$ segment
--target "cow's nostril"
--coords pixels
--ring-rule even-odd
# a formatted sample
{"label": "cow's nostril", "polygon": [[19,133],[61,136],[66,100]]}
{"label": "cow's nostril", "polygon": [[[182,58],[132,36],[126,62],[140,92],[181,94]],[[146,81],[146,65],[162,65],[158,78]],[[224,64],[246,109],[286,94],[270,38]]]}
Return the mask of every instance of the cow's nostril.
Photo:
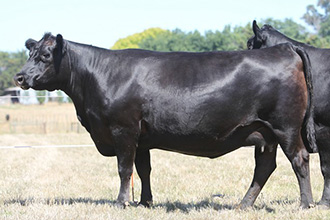
{"label": "cow's nostril", "polygon": [[29,89],[31,87],[28,83],[27,80],[26,76],[27,78],[27,75],[23,73],[24,74],[20,73],[18,75],[17,73],[14,77],[14,81],[16,85],[16,86],[20,87],[25,90]]}
{"label": "cow's nostril", "polygon": [[19,74],[20,75],[16,75],[14,78],[14,80],[17,86],[20,86],[24,84],[25,82],[25,77],[23,75]]}
{"label": "cow's nostril", "polygon": [[24,77],[21,75],[20,75],[16,77],[16,81],[20,84],[22,84],[24,81]]}

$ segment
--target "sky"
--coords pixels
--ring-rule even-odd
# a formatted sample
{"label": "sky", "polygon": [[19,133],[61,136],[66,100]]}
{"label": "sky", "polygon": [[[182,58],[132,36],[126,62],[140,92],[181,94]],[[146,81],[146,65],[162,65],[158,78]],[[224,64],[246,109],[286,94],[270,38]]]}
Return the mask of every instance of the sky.
{"label": "sky", "polygon": [[306,11],[307,5],[316,5],[318,0],[198,0],[85,0],[7,0],[0,3],[0,51],[15,52],[25,49],[25,41],[29,38],[40,40],[45,32],[50,32],[54,35],[61,33],[64,39],[105,48],[111,48],[117,40],[153,27],[157,27],[170,30],[178,28],[187,32],[197,30],[202,33],[209,30],[214,31],[218,30],[222,31],[225,25],[238,26],[244,26],[255,19],[259,21],[266,18],[283,19],[290,18],[299,23],[305,25],[301,17]]}

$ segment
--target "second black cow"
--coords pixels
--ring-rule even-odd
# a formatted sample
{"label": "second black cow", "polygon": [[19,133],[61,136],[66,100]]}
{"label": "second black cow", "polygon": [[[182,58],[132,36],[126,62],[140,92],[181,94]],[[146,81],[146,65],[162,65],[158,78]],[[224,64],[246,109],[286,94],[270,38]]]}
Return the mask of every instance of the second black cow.
{"label": "second black cow", "polygon": [[314,116],[317,144],[320,160],[321,169],[324,180],[324,184],[322,196],[319,205],[330,207],[330,113],[330,104],[329,100],[330,94],[330,49],[315,48],[315,47],[291,39],[278,31],[270,25],[265,25],[261,28],[258,27],[256,21],[254,21],[252,27],[254,34],[248,41],[247,45],[249,49],[256,49],[269,47],[283,43],[290,43],[304,49],[309,56],[312,68],[312,72],[314,92],[314,99],[315,111]]}
{"label": "second black cow", "polygon": [[[24,89],[49,90],[60,89],[64,91],[72,98],[80,121],[90,134],[101,155],[117,157],[119,174],[121,183],[117,201],[119,205],[126,205],[129,199],[129,185],[134,163],[142,183],[141,204],[148,206],[152,201],[150,182],[150,155],[149,150],[155,148],[211,158],[218,157],[245,145],[251,144],[256,145],[256,165],[254,177],[250,188],[241,203],[241,207],[251,206],[268,178],[275,168],[276,145],[278,142],[291,163],[299,183],[301,194],[301,207],[308,207],[313,204],[309,172],[309,155],[304,145],[301,130],[308,134],[308,147],[315,148],[314,129],[310,114],[312,110],[309,76],[310,72],[309,62],[305,53],[295,46],[287,44],[261,50],[230,52],[212,52],[198,53],[176,52],[166,53],[141,50],[123,50],[113,51],[64,40],[61,35],[54,36],[47,34],[39,41],[28,39],[26,46],[30,52],[30,57],[20,72],[15,77],[16,84]],[[259,134],[263,138],[256,138]]]}

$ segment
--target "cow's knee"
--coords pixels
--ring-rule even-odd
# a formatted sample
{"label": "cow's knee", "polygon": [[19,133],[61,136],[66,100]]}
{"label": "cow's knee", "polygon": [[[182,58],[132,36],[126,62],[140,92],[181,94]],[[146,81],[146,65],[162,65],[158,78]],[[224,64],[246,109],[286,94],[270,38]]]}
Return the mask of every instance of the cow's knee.
{"label": "cow's knee", "polygon": [[294,170],[298,172],[301,176],[301,177],[306,178],[309,174],[309,154],[306,149],[302,149],[294,155],[292,157],[292,163],[291,161]]}

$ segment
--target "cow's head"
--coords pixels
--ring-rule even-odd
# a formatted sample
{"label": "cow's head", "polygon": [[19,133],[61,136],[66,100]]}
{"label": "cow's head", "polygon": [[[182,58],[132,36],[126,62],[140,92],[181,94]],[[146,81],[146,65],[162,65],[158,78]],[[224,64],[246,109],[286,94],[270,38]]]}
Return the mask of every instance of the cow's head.
{"label": "cow's head", "polygon": [[64,55],[65,49],[64,50],[65,42],[60,34],[55,37],[50,34],[51,33],[46,33],[42,39],[38,42],[32,39],[28,39],[25,44],[26,47],[29,51],[29,57],[26,63],[23,67],[20,72],[15,75],[14,80],[17,86],[21,87],[23,89],[27,89],[32,88],[38,90],[51,90],[58,89],[63,79],[60,69],[62,59]]}
{"label": "cow's head", "polygon": [[269,47],[282,43],[283,43],[288,41],[285,36],[269,25],[265,25],[261,28],[260,29],[256,22],[254,19],[252,26],[253,32],[254,32],[254,36],[249,39],[247,43],[247,48],[250,49],[257,49]]}

